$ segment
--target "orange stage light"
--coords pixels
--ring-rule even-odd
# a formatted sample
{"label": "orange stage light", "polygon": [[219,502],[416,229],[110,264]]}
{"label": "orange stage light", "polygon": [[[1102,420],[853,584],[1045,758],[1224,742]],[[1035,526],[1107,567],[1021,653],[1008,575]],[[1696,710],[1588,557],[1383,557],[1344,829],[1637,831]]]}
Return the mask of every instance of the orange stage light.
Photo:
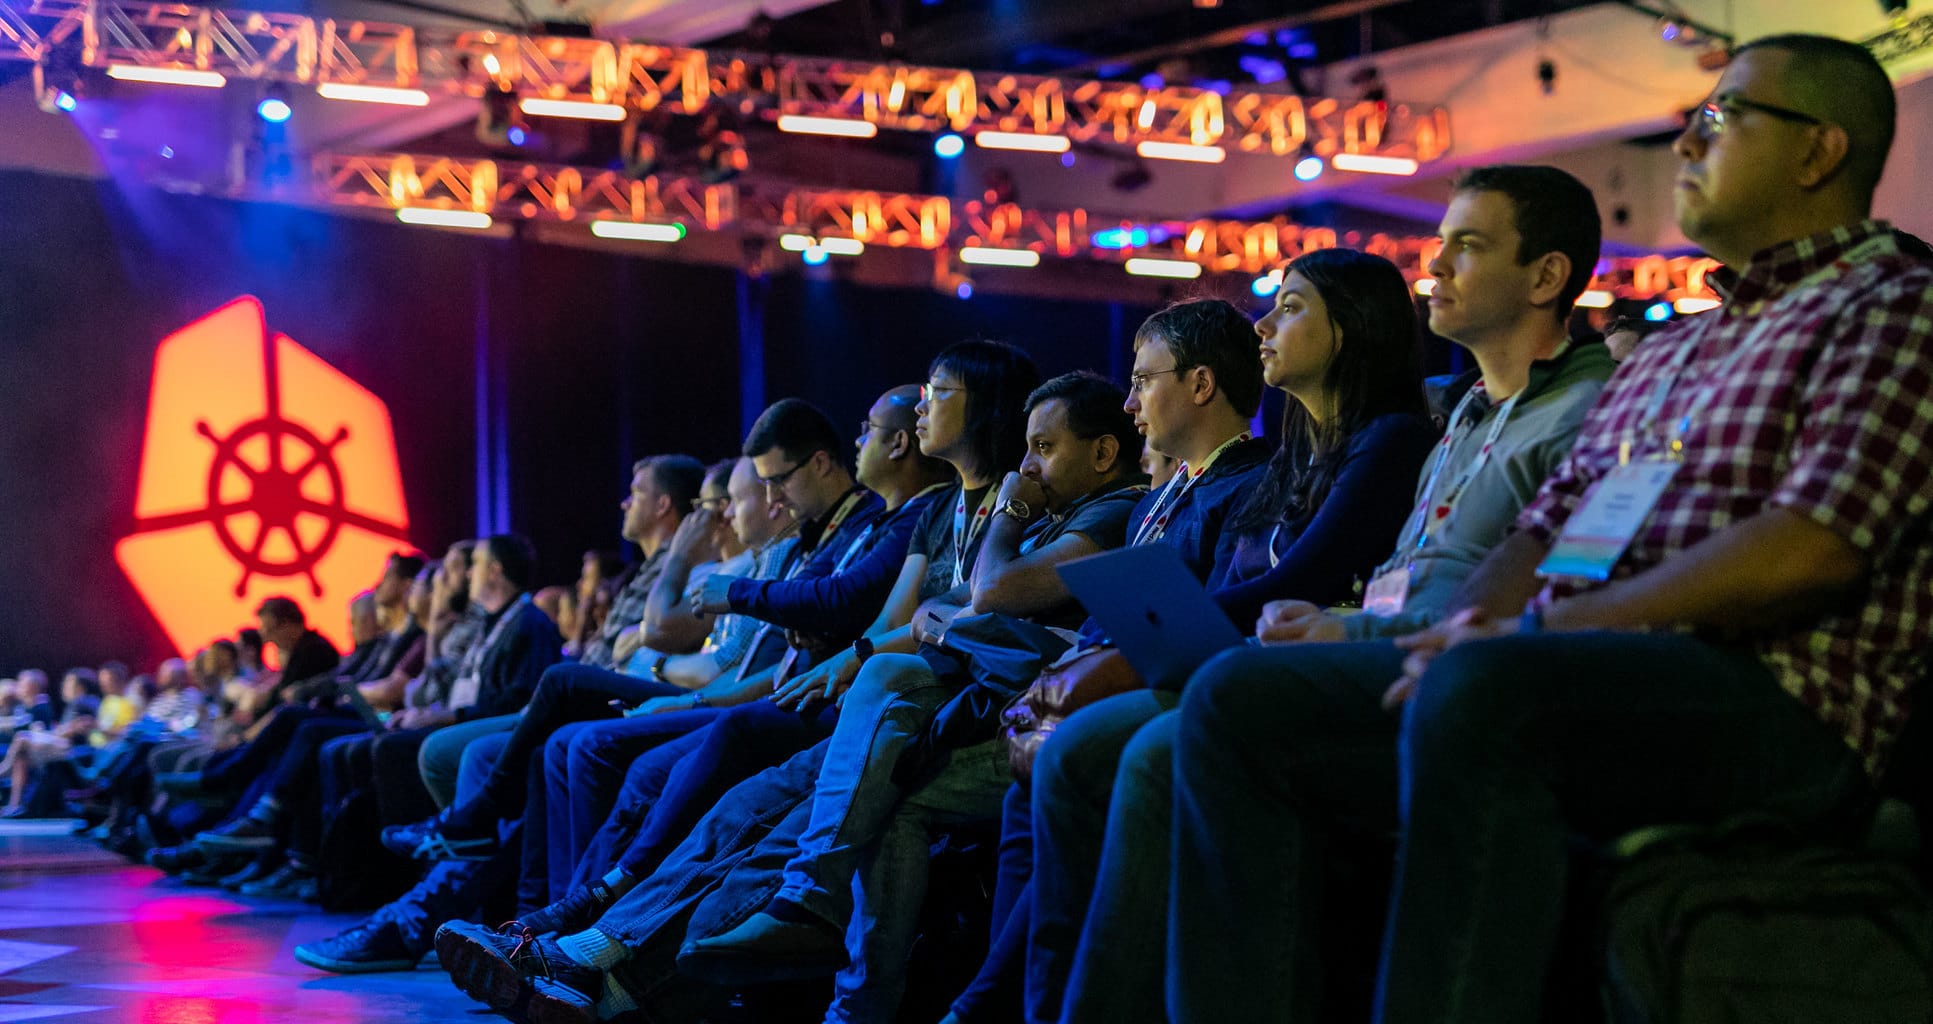
{"label": "orange stage light", "polygon": [[116,545],[115,557],[174,645],[183,655],[254,621],[254,610],[264,598],[282,594],[302,605],[312,625],[346,650],[348,600],[377,581],[388,553],[407,545],[408,517],[389,414],[383,401],[285,335],[269,334],[260,300],[244,295],[163,339],[156,354],[133,530]]}

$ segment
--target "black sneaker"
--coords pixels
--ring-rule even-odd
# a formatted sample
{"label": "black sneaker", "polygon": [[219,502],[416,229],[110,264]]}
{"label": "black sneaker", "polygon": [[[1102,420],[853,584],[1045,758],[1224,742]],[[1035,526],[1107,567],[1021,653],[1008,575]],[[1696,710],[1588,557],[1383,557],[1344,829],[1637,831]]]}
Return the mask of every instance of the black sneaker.
{"label": "black sneaker", "polygon": [[452,829],[445,812],[413,824],[385,827],[380,840],[386,848],[400,856],[423,861],[487,861],[496,855],[499,846],[494,824],[482,834],[468,834]]}
{"label": "black sneaker", "polygon": [[202,887],[220,886],[227,879],[237,874],[237,868],[245,869],[254,865],[231,856],[208,860],[188,870],[182,872],[178,877],[185,884]]}
{"label": "black sneaker", "polygon": [[219,881],[219,885],[226,890],[239,893],[241,886],[269,877],[276,868],[258,858],[242,863],[241,867],[222,877]]}
{"label": "black sneaker", "polygon": [[148,850],[145,859],[148,864],[171,874],[177,874],[204,866],[208,859],[199,847],[191,843],[175,846],[157,846]]}
{"label": "black sneaker", "polygon": [[283,865],[272,873],[240,885],[238,890],[241,895],[249,897],[298,900],[304,898],[304,893],[313,891],[316,886],[316,875],[312,870],[298,866],[291,862]]}
{"label": "black sneaker", "polygon": [[244,816],[215,829],[201,832],[194,838],[194,844],[210,854],[232,853],[253,854],[275,847],[276,843],[273,826]]}
{"label": "black sneaker", "polygon": [[587,885],[576,886],[561,900],[520,917],[505,927],[506,931],[529,931],[540,935],[548,933],[569,934],[592,926],[617,899],[616,894],[600,880]]}
{"label": "black sneaker", "polygon": [[572,962],[557,945],[555,935],[508,934],[491,930],[479,924],[458,921],[445,924],[437,931],[435,942],[441,965],[448,971],[454,984],[464,993],[515,1020],[595,1023],[595,1003],[604,986],[603,971]]}
{"label": "black sneaker", "polygon": [[413,971],[423,958],[423,952],[408,948],[397,925],[391,920],[372,918],[333,937],[295,947],[293,954],[298,962],[322,970],[340,974]]}

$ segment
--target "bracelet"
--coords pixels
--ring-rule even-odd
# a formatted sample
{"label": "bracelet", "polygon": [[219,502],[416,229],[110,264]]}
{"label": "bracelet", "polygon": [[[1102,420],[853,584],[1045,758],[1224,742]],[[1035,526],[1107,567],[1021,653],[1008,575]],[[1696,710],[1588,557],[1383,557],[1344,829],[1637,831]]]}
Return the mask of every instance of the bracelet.
{"label": "bracelet", "polygon": [[694,691],[690,693],[692,710],[706,708],[712,706],[703,693]]}

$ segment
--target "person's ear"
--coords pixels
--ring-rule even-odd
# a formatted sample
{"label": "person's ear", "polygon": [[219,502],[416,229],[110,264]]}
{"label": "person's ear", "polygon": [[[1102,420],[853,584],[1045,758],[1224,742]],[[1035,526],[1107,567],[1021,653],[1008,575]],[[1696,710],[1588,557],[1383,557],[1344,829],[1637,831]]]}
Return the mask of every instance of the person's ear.
{"label": "person's ear", "polygon": [[1211,404],[1218,393],[1218,386],[1213,370],[1206,365],[1191,367],[1187,372],[1191,385],[1191,399],[1196,406],[1205,406]]}
{"label": "person's ear", "polygon": [[1571,275],[1572,267],[1570,258],[1561,252],[1553,251],[1543,255],[1536,263],[1529,297],[1531,305],[1554,304],[1562,293]]}
{"label": "person's ear", "polygon": [[914,452],[916,440],[911,430],[900,429],[892,432],[892,440],[888,449],[888,458],[895,461],[910,457]]}
{"label": "person's ear", "polygon": [[1822,124],[1813,134],[1813,140],[1797,170],[1797,182],[1804,188],[1811,189],[1825,183],[1845,169],[1850,146],[1849,135],[1843,127],[1835,124]]}
{"label": "person's ear", "polygon": [[1118,439],[1110,434],[1103,434],[1092,442],[1092,468],[1098,474],[1105,475],[1113,470],[1120,456],[1120,445]]}

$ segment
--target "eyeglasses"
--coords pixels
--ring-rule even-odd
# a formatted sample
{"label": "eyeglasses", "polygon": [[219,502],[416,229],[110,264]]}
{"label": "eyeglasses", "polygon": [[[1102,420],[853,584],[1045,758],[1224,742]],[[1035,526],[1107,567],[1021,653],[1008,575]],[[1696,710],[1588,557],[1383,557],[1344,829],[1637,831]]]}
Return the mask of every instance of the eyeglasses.
{"label": "eyeglasses", "polygon": [[715,512],[722,512],[730,500],[729,496],[720,496],[722,497],[700,498],[695,504],[699,510]]}
{"label": "eyeglasses", "polygon": [[870,435],[875,429],[884,432],[890,429],[886,426],[875,422],[868,419],[864,419],[861,424],[860,435],[862,438]]}
{"label": "eyeglasses", "polygon": [[1706,102],[1691,113],[1692,124],[1701,137],[1709,140],[1724,134],[1728,117],[1738,110],[1747,110],[1762,113],[1788,122],[1814,126],[1826,124],[1821,119],[1793,109],[1762,103],[1731,95],[1727,95]]}
{"label": "eyeglasses", "polygon": [[1130,374],[1130,391],[1135,395],[1145,394],[1153,378],[1170,373],[1178,373],[1190,368],[1179,365],[1165,369],[1153,370]]}
{"label": "eyeglasses", "polygon": [[947,395],[964,391],[965,387],[951,386],[942,386],[929,382],[921,386],[921,397],[923,402],[930,405],[936,401],[940,396]]}
{"label": "eyeglasses", "polygon": [[790,478],[802,468],[811,462],[811,456],[788,469],[769,477],[760,477],[761,482],[768,488],[773,489],[783,488]]}

